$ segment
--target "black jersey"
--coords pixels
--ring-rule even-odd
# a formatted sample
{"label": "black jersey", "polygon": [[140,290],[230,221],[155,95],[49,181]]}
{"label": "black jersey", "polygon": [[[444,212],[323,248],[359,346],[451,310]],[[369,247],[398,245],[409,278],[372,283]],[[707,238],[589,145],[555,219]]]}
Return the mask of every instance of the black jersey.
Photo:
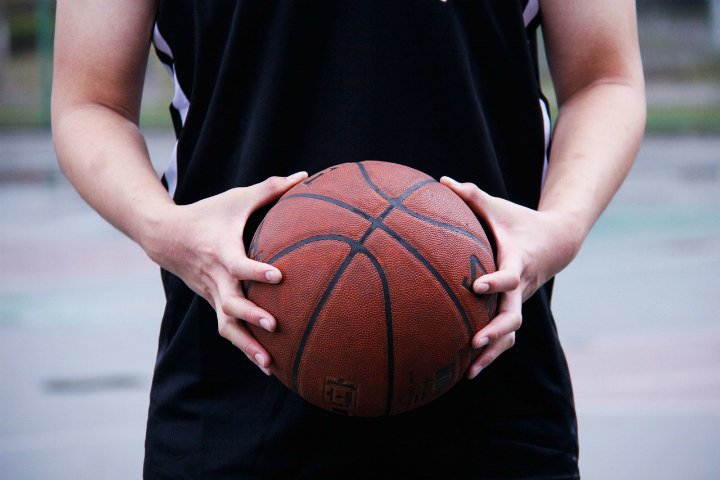
{"label": "black jersey", "polygon": [[[536,209],[546,165],[550,119],[537,80],[535,33],[540,17],[537,0],[161,0],[154,37],[155,49],[176,83],[171,109],[178,140],[163,181],[177,204],[188,204],[230,189],[301,170],[315,172],[338,163],[375,159],[408,165],[436,177],[443,175],[475,183],[489,193]],[[472,381],[464,380],[439,399],[410,413],[372,419],[345,417],[313,407],[274,379],[266,377],[227,341],[218,335],[214,309],[169,272],[162,272],[167,300],[151,394],[146,444],[145,478],[272,478],[578,478],[576,423],[569,374],[550,310],[550,283],[523,305],[524,322],[515,345]],[[263,212],[258,212],[246,226],[247,241]]]}

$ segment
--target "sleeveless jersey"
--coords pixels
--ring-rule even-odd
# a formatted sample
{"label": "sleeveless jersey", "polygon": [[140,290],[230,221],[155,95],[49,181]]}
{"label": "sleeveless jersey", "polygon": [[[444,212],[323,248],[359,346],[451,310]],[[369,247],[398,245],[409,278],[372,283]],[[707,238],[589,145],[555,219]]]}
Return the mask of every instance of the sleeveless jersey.
{"label": "sleeveless jersey", "polygon": [[[175,90],[170,109],[178,141],[162,180],[177,204],[186,204],[267,178],[306,169],[311,174],[335,164],[372,159],[405,164],[438,178],[443,175],[475,183],[490,194],[536,209],[547,162],[550,122],[538,79],[535,36],[541,18],[537,0],[160,0],[153,40],[157,54],[174,80]],[[374,419],[345,417],[318,409],[261,372],[219,333],[213,308],[169,272],[161,272],[167,299],[151,393],[146,442],[145,478],[242,479],[267,478],[578,478],[576,422],[569,374],[550,309],[551,281],[523,305],[524,323],[513,346],[474,380],[464,380],[431,404],[405,414]],[[264,211],[250,218],[245,233],[246,246]]]}

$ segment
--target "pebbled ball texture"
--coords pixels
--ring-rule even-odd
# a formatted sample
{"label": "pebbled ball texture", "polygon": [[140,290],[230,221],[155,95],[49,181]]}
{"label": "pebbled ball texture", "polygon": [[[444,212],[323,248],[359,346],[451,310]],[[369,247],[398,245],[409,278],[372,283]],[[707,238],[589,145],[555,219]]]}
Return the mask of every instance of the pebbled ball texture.
{"label": "pebbled ball texture", "polygon": [[252,333],[273,357],[272,369],[277,378],[308,401],[327,410],[354,416],[378,416],[404,412],[428,403],[454,386],[463,376],[474,355],[470,345],[471,336],[489,322],[495,311],[496,295],[477,295],[470,290],[475,278],[495,270],[491,248],[483,228],[469,207],[453,192],[424,173],[405,166],[377,161],[341,164],[319,172],[288,191],[268,213],[257,230],[249,248],[250,258],[275,265],[284,274],[281,284],[245,283],[248,298],[277,318],[277,329],[272,334],[249,324]]}

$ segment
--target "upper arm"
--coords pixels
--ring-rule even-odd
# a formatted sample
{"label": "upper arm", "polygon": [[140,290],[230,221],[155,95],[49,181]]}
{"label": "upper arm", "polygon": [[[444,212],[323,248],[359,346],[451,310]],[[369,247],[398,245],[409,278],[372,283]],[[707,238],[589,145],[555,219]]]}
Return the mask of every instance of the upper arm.
{"label": "upper arm", "polygon": [[598,82],[612,82],[642,88],[643,82],[643,75],[637,36],[635,0],[540,0],[543,19],[543,32],[549,65],[558,99],[560,105],[577,91]]}
{"label": "upper arm", "polygon": [[81,105],[101,105],[115,111],[134,122],[138,121],[142,90],[156,9],[155,0],[58,0],[57,5],[55,40],[53,90],[53,116],[60,114],[66,109]]}

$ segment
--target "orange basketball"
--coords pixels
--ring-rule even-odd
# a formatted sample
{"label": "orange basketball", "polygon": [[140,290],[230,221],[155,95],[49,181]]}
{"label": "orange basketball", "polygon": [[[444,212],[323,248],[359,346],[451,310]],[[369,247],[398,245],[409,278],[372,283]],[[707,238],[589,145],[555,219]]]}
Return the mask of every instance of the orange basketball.
{"label": "orange basketball", "polygon": [[308,401],[327,410],[355,416],[378,416],[404,412],[428,403],[455,385],[462,378],[474,355],[470,343],[472,335],[488,323],[495,311],[495,295],[476,295],[470,288],[475,278],[495,270],[492,251],[484,231],[475,215],[456,194],[424,173],[404,166],[376,161],[341,164],[319,172],[289,190],[266,215],[249,248],[249,257],[276,266],[284,274],[281,284],[246,283],[247,297],[277,318],[277,329],[272,334],[249,324],[251,331],[273,358],[272,369],[277,378]]}

